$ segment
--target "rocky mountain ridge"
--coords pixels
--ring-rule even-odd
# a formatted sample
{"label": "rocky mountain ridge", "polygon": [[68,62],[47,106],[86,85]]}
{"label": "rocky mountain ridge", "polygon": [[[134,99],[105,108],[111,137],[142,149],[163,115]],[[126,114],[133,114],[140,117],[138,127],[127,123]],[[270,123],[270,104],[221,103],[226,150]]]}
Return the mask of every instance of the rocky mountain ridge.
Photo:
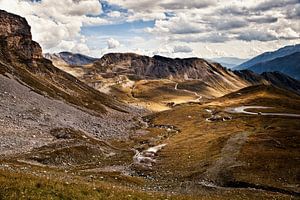
{"label": "rocky mountain ridge", "polygon": [[223,67],[219,64],[215,63],[211,63],[201,58],[187,58],[183,59],[177,58],[174,59],[156,55],[151,57],[130,53],[111,53],[105,55],[93,64],[93,67],[97,73],[102,74],[121,75],[130,75],[135,76],[140,79],[166,79],[182,81],[191,80],[199,80],[213,87],[230,89],[234,90],[240,88],[247,86],[247,83],[241,79],[232,72]]}
{"label": "rocky mountain ridge", "polygon": [[93,64],[95,70],[99,73],[108,73],[117,75],[122,74],[131,74],[139,77],[140,78],[159,79],[163,78],[179,80],[199,80],[213,87],[234,89],[251,85],[266,84],[271,84],[275,86],[291,90],[295,92],[299,93],[300,89],[298,81],[282,73],[274,72],[268,72],[261,74],[245,70],[232,72],[221,65],[217,63],[210,62],[200,58],[187,58],[183,59],[175,58],[175,59],[159,56],[148,57],[131,53],[110,53],[112,54],[107,54]]}

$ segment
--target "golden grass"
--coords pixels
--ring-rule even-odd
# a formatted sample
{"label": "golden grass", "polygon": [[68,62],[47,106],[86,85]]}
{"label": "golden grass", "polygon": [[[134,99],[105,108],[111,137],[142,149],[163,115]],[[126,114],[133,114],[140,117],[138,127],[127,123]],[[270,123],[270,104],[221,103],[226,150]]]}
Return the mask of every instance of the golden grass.
{"label": "golden grass", "polygon": [[[183,105],[171,110],[156,114],[152,116],[154,124],[165,124],[174,125],[182,131],[166,141],[167,145],[160,153],[160,161],[156,166],[154,171],[159,171],[159,173],[152,172],[152,176],[163,177],[162,181],[168,181],[172,180],[185,181],[189,180],[197,182],[203,178],[203,173],[212,168],[218,160],[222,159],[221,153],[229,138],[241,133],[246,132],[250,135],[240,150],[237,159],[237,166],[232,168],[220,167],[220,180],[226,177],[226,181],[240,181],[286,189],[293,191],[298,190],[297,181],[299,184],[299,162],[300,148],[296,141],[300,141],[299,134],[300,127],[299,118],[256,116],[251,116],[240,114],[230,114],[234,119],[230,121],[208,122],[204,120],[211,115],[204,110],[208,108],[217,111],[219,115],[229,115],[223,111],[227,106],[248,105],[262,105],[274,107],[273,111],[279,112],[285,110],[284,112],[299,113],[300,97],[289,93],[282,93],[282,91],[268,86],[260,86],[262,87],[250,88],[250,92],[244,96],[232,97],[225,97],[203,105]],[[255,96],[251,95],[253,91]],[[178,183],[175,181],[174,186]]]}

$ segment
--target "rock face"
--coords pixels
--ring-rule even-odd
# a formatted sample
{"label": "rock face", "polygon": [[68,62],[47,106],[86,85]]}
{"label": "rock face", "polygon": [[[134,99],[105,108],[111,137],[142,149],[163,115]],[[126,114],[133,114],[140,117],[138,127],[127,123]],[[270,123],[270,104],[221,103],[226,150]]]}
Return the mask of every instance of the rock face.
{"label": "rock face", "polygon": [[20,59],[27,60],[31,60],[38,59],[42,58],[42,50],[39,44],[33,41],[32,42],[32,37],[30,27],[25,19],[19,16],[7,13],[6,11],[0,10],[0,33],[1,47],[0,51],[1,55],[6,56],[10,53],[17,55]]}
{"label": "rock face", "polygon": [[268,82],[260,75],[252,71],[248,70],[241,70],[239,71],[234,71],[235,74],[248,82],[252,83],[254,85],[258,83],[262,83],[267,84]]}
{"label": "rock face", "polygon": [[300,82],[282,73],[268,73],[258,74],[249,70],[235,71],[233,72],[223,67],[219,64],[210,62],[200,58],[195,58],[175,59],[159,56],[150,57],[129,53],[111,53],[105,55],[100,59],[94,63],[94,68],[100,73],[110,73],[114,75],[127,74],[135,75],[142,79],[159,79],[161,78],[183,80],[200,80],[213,88],[219,90],[232,90],[252,85],[265,84],[271,84],[275,86],[293,91],[299,93],[300,89],[299,84]]}
{"label": "rock face", "polygon": [[182,79],[202,79],[208,75],[212,75],[216,73],[225,73],[227,72],[222,66],[215,64],[210,63],[203,59],[197,58],[175,59],[159,56],[150,57],[146,56],[139,55],[131,53],[111,53],[103,56],[101,59],[93,64],[102,72],[133,73],[139,76],[154,78],[170,78],[170,77]]}

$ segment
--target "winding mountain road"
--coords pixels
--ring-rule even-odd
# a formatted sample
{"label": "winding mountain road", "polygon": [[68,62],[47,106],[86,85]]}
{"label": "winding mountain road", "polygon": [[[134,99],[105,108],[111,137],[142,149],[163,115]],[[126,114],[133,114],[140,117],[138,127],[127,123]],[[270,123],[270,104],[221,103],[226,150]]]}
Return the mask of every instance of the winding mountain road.
{"label": "winding mountain road", "polygon": [[238,106],[240,107],[230,108],[226,109],[227,112],[232,113],[240,113],[252,115],[256,115],[271,116],[279,116],[296,117],[300,117],[300,114],[282,113],[268,113],[258,112],[245,111],[248,109],[268,109],[273,107],[257,106]]}

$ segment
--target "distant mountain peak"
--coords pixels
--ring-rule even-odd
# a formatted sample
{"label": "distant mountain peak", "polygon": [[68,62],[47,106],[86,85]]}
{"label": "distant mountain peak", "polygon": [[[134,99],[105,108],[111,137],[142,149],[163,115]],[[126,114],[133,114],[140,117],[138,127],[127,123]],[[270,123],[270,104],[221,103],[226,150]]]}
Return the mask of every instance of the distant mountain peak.
{"label": "distant mountain peak", "polygon": [[208,59],[214,62],[220,63],[223,66],[227,68],[231,69],[247,61],[249,59],[245,59],[234,57],[217,57],[219,58],[214,58]]}
{"label": "distant mountain peak", "polygon": [[250,68],[250,67],[259,63],[270,61],[277,58],[284,57],[291,54],[298,52],[300,52],[300,44],[294,44],[296,45],[291,45],[283,47],[277,50],[263,53],[253,58],[246,62],[245,62],[234,68],[236,70],[238,70]]}
{"label": "distant mountain peak", "polygon": [[55,60],[57,64],[58,62],[63,63],[70,65],[74,65],[78,66],[83,65],[90,64],[97,60],[96,58],[91,57],[78,53],[73,53],[65,51],[63,51],[63,52],[51,54],[49,53],[44,54],[44,57],[53,61]]}

